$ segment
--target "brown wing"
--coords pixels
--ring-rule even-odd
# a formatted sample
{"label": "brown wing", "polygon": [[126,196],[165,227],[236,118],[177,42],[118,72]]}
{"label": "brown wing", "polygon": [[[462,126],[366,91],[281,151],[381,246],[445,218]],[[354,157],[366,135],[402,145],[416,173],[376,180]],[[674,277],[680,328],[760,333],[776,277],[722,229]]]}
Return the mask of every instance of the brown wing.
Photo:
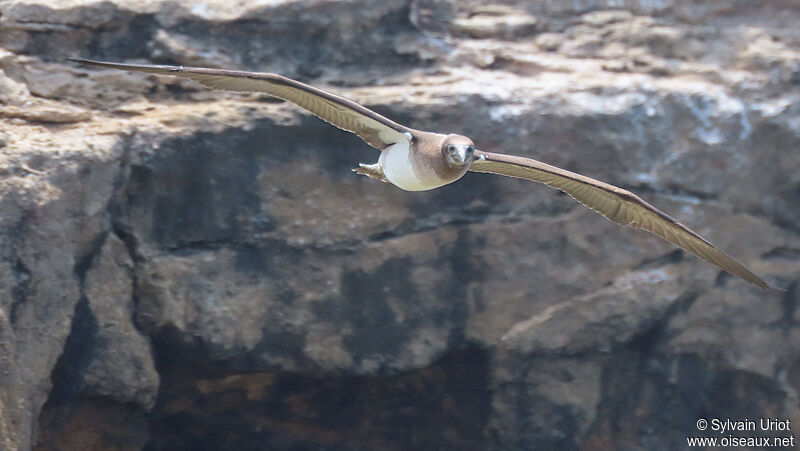
{"label": "brown wing", "polygon": [[528,158],[476,151],[475,160],[472,164],[470,170],[476,172],[490,173],[526,179],[542,183],[566,193],[581,203],[616,223],[642,229],[652,233],[726,271],[762,288],[776,289],[699,235],[630,192],[606,183],[568,171]]}
{"label": "brown wing", "polygon": [[262,92],[295,104],[307,110],[325,121],[343,130],[354,133],[372,146],[380,150],[403,139],[403,133],[412,131],[350,100],[276,74],[176,66],[127,64],[103,62],[76,58],[68,59],[81,64],[131,71],[174,76],[192,80],[210,88],[230,91],[255,92]]}

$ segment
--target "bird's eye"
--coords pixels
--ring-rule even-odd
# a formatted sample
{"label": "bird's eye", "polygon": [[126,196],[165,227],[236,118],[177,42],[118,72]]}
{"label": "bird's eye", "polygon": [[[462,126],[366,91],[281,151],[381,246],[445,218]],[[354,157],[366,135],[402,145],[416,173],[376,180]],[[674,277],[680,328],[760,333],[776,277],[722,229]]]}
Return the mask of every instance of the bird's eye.
{"label": "bird's eye", "polygon": [[447,146],[447,150],[451,152],[455,151],[455,146],[454,144],[450,144]]}

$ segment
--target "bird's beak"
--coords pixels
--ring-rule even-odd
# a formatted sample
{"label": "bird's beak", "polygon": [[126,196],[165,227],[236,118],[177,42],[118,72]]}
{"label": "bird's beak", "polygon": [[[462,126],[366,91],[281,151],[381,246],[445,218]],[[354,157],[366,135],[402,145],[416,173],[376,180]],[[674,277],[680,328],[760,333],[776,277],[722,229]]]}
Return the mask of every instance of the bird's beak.
{"label": "bird's beak", "polygon": [[472,156],[468,150],[468,146],[457,146],[456,151],[454,155],[454,159],[461,164],[465,164],[471,161]]}

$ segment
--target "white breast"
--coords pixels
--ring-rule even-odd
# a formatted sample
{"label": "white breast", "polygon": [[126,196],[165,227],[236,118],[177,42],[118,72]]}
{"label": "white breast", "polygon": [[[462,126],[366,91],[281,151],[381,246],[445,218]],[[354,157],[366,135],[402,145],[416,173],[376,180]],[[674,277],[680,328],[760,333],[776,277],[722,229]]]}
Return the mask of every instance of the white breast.
{"label": "white breast", "polygon": [[441,186],[441,183],[437,183],[429,177],[421,177],[415,170],[410,160],[411,156],[410,141],[403,139],[382,151],[379,160],[380,165],[382,166],[385,177],[394,185],[404,190],[411,191],[420,191],[429,190]]}

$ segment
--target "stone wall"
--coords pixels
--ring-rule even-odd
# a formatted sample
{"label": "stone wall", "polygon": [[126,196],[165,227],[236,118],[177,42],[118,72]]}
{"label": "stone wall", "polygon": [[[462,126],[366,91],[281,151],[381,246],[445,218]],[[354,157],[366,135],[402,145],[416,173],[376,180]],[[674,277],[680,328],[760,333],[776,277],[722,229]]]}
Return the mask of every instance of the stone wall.
{"label": "stone wall", "polygon": [[[684,449],[698,418],[780,418],[800,423],[800,312],[797,308],[800,255],[800,10],[796,1],[524,1],[360,0],[221,1],[19,0],[0,4],[0,449],[298,449],[361,450]],[[469,135],[481,149],[533,157],[631,190],[699,232],[786,293],[772,293],[750,286],[644,232],[618,227],[559,193],[529,182],[476,173],[436,191],[411,193],[352,174],[350,169],[379,155],[359,140],[266,95],[213,92],[182,80],[79,67],[64,60],[74,56],[120,61],[210,66],[280,73],[351,97],[409,127]]]}

